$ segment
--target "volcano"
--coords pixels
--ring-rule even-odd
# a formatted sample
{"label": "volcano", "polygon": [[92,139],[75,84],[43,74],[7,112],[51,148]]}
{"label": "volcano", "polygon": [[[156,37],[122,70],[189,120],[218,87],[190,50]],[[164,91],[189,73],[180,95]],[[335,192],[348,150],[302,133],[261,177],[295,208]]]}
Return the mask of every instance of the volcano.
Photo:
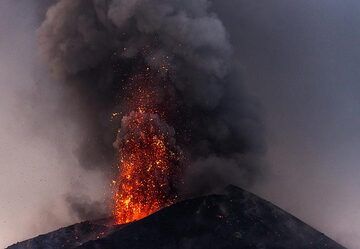
{"label": "volcano", "polygon": [[267,201],[260,198],[253,194],[234,186],[229,186],[220,194],[210,195],[184,201],[163,209],[141,220],[123,225],[115,225],[112,219],[107,219],[95,221],[88,221],[64,228],[11,246],[6,249],[54,249],[58,248],[77,249],[117,249],[121,248],[132,249],[157,249],[162,248],[195,249],[253,249],[346,249],[340,245],[288,213]]}

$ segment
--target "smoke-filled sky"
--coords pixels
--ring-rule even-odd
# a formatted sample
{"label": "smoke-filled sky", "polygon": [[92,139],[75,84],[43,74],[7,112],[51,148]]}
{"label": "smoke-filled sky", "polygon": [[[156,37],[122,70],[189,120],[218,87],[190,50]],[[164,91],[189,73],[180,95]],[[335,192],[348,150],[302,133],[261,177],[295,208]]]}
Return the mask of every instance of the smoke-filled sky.
{"label": "smoke-filled sky", "polygon": [[[360,4],[356,0],[342,1],[338,0],[300,1],[277,0],[267,1],[233,0],[225,1],[215,0],[213,10],[217,12],[229,34],[245,87],[262,102],[266,128],[268,169],[262,180],[253,186],[252,190],[302,219],[350,248],[360,248],[360,200],[358,196],[360,171],[358,170],[360,139],[357,129],[360,125],[360,76],[356,66],[360,65],[360,26]],[[96,200],[101,200],[106,187],[102,177],[98,172],[83,170],[76,154],[79,144],[83,141],[77,136],[82,133],[81,122],[68,117],[67,102],[72,96],[48,74],[38,58],[37,39],[37,30],[43,18],[44,10],[51,1],[2,0],[0,4],[0,206],[0,247],[76,221],[77,217],[68,212],[66,196],[69,192],[84,193]]]}

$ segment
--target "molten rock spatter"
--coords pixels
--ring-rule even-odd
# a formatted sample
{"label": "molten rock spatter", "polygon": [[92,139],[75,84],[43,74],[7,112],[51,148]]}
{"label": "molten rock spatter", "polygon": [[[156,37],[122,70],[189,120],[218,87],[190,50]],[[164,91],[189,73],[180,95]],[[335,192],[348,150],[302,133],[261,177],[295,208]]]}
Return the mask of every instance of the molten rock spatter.
{"label": "molten rock spatter", "polygon": [[176,146],[174,136],[175,134],[174,129],[161,120],[158,114],[148,113],[139,108],[123,118],[122,122],[115,145],[119,154],[119,159],[118,163],[119,173],[118,179],[114,182],[115,186],[113,214],[117,223],[120,224],[131,222],[145,217],[167,206],[172,204],[178,199],[176,187],[181,180],[182,168],[181,164],[182,156],[180,149]]}

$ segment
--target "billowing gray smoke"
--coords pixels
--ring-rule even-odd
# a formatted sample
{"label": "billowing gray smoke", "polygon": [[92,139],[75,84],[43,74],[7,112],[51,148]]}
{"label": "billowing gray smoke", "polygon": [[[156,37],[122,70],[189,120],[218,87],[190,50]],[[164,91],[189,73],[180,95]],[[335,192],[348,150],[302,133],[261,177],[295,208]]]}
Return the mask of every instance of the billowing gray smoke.
{"label": "billowing gray smoke", "polygon": [[[124,103],[132,86],[133,77],[148,70],[157,83],[159,105],[167,108],[167,123],[174,128],[177,143],[188,155],[188,164],[185,179],[185,191],[189,194],[197,194],[213,191],[226,184],[233,183],[244,186],[251,183],[258,176],[261,166],[260,159],[265,149],[263,138],[263,124],[259,114],[259,104],[245,93],[239,77],[232,67],[232,48],[229,42],[227,33],[222,23],[215,14],[209,11],[209,0],[61,0],[49,9],[45,20],[38,30],[40,49],[55,76],[67,84],[76,94],[76,103],[80,103],[87,125],[83,128],[86,132],[82,146],[78,152],[83,166],[94,169],[101,166],[103,170],[111,169],[115,152],[113,146],[122,116],[129,113]],[[115,112],[121,114],[117,121],[108,119]]]}

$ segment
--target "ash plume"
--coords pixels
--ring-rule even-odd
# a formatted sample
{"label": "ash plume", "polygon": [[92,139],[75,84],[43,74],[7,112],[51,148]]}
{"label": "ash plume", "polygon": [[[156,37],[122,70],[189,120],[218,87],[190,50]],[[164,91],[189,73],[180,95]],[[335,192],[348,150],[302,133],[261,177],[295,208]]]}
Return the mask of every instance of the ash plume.
{"label": "ash plume", "polygon": [[[256,100],[246,94],[238,73],[234,69],[231,46],[226,30],[216,14],[209,11],[210,1],[203,0],[60,0],[48,10],[46,17],[38,31],[39,46],[42,54],[53,74],[72,90],[81,106],[85,121],[83,145],[79,149],[79,158],[83,167],[91,169],[110,170],[115,156],[113,145],[122,117],[128,113],[125,102],[131,89],[134,75],[149,71],[156,88],[158,105],[167,108],[166,124],[175,131],[174,138],[179,147],[188,155],[188,163],[184,178],[185,185],[180,191],[190,195],[211,192],[232,182],[242,186],[250,184],[257,178],[261,169],[261,155],[265,152],[263,123],[260,115],[260,106]],[[113,113],[117,114],[115,118],[111,118]]]}
{"label": "ash plume", "polygon": [[90,218],[93,219],[97,219],[104,218],[108,212],[104,206],[104,203],[99,201],[94,201],[90,199],[90,198],[83,195],[67,195],[65,199],[72,216],[77,219],[81,221],[86,220]]}

